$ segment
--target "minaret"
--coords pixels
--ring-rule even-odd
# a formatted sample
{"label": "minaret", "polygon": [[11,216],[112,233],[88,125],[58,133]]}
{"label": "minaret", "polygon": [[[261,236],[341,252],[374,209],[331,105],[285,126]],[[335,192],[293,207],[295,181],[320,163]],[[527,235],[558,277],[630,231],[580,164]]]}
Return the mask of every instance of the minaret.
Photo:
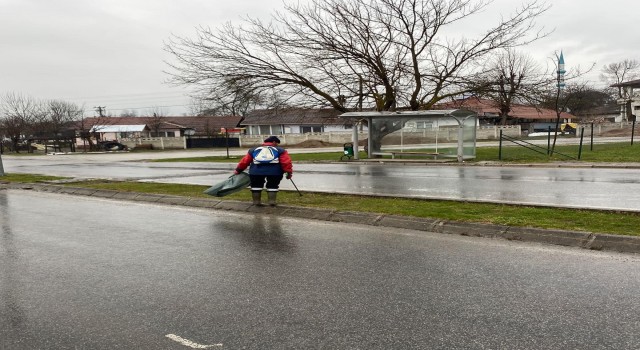
{"label": "minaret", "polygon": [[557,81],[557,85],[559,89],[565,88],[564,75],[566,73],[564,59],[562,51],[558,59]]}

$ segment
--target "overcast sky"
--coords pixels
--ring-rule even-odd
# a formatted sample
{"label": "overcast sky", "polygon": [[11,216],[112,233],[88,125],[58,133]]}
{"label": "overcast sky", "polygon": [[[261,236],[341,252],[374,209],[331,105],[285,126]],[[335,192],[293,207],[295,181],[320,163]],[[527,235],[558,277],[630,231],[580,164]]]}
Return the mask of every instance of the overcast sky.
{"label": "overcast sky", "polygon": [[[162,48],[172,34],[194,37],[198,25],[215,27],[228,21],[239,23],[244,15],[267,18],[274,10],[282,9],[282,1],[278,0],[0,0],[0,95],[15,92],[38,99],[60,99],[84,105],[89,115],[95,106],[106,106],[108,112],[117,115],[125,108],[145,115],[154,107],[161,107],[168,115],[180,115],[189,111],[185,89],[165,84],[168,77],[163,71],[168,69],[164,61],[172,59]],[[627,59],[640,60],[640,30],[639,26],[640,0],[556,0],[548,3],[553,7],[537,22],[554,33],[525,50],[545,66],[558,50],[563,51],[567,68],[596,66],[589,78],[599,85],[598,74],[603,65]],[[500,12],[507,14],[513,11],[518,0],[496,0],[477,20],[479,24]]]}

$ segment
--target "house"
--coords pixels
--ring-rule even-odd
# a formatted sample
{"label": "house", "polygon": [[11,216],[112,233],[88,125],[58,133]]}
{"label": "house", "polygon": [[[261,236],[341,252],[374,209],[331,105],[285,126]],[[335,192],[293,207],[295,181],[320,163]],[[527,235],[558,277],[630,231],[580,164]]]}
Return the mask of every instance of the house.
{"label": "house", "polygon": [[97,144],[104,141],[116,141],[124,144],[130,148],[139,147],[150,147],[162,149],[171,148],[219,147],[228,145],[235,146],[240,144],[238,137],[244,131],[238,126],[243,117],[237,116],[148,116],[146,117],[100,117],[86,118],[77,122],[75,126],[77,134],[83,137],[76,139],[75,143],[86,147],[87,139],[91,140],[88,144]]}
{"label": "house", "polygon": [[115,125],[107,124],[94,124],[89,128],[89,133],[100,135],[100,140],[106,141],[107,140],[117,140],[125,138],[132,138],[149,137],[150,129],[146,124],[113,124]]}
{"label": "house", "polygon": [[[167,138],[172,130],[176,136],[210,137],[224,135],[225,133],[236,134],[240,134],[244,133],[240,126],[243,116],[183,116],[181,117],[165,117],[159,129],[159,133],[168,132]],[[181,135],[176,135],[179,130]]]}
{"label": "house", "polygon": [[635,80],[612,85],[610,86],[613,87],[618,88],[623,90],[623,95],[628,97],[620,99],[617,101],[620,106],[620,115],[616,122],[627,121],[633,121],[640,113],[640,96],[634,93],[634,89],[640,89],[640,78],[639,80]]}
{"label": "house", "polygon": [[587,110],[579,113],[578,118],[581,123],[596,123],[615,122],[620,120],[621,116],[621,112],[619,106],[615,105],[606,105]]}
{"label": "house", "polygon": [[[557,118],[557,114],[553,109],[542,108],[520,104],[511,104],[511,110],[509,114],[512,124],[519,124],[522,130],[527,132],[546,131],[552,124],[555,128],[555,123]],[[477,113],[480,125],[495,125],[499,123],[500,119],[500,110],[497,104],[492,100],[473,97],[437,104],[434,109],[464,109],[473,111]],[[570,123],[576,119],[576,116],[566,112],[560,112],[561,123]]]}
{"label": "house", "polygon": [[196,137],[211,137],[231,131],[235,133],[240,133],[243,131],[238,126],[243,117],[237,116],[164,116],[160,117],[101,117],[87,118],[82,121],[82,127],[78,127],[98,136],[99,140],[119,140],[125,138],[156,137],[181,137],[185,136]]}
{"label": "house", "polygon": [[315,109],[293,108],[287,108],[283,109],[270,109],[256,110],[249,112],[241,123],[242,126],[246,128],[246,135],[273,135],[296,134],[316,133],[339,132],[352,131],[353,127],[353,121],[337,118],[342,113],[334,109]]}

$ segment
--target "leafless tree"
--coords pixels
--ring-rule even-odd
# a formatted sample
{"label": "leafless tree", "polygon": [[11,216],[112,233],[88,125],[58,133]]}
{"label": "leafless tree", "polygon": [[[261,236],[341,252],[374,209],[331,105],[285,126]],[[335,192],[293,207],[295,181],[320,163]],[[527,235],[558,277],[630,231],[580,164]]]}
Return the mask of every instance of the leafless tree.
{"label": "leafless tree", "polygon": [[[78,133],[84,144],[83,152],[87,152],[87,147],[89,151],[93,151],[97,149],[96,145],[94,140],[97,140],[95,133],[94,126],[95,125],[94,120],[97,118],[86,118],[84,116],[77,121],[75,126]],[[97,117],[100,118],[106,118],[104,117]]]}
{"label": "leafless tree", "polygon": [[[637,79],[640,75],[640,62],[636,60],[631,60],[627,59],[620,62],[612,63],[604,66],[601,72],[601,79],[610,86]],[[631,96],[631,90],[623,87],[611,88],[614,89],[612,94],[618,99],[618,103],[624,106],[624,115],[627,120],[629,120],[632,114],[631,104],[633,96]]]}
{"label": "leafless tree", "polygon": [[47,103],[48,108],[47,119],[46,117],[48,131],[53,134],[57,135],[70,128],[73,123],[81,119],[84,114],[84,109],[76,104],[70,102],[59,100],[52,100]]}
{"label": "leafless tree", "polygon": [[[619,84],[628,81],[636,79],[640,76],[640,62],[636,60],[631,60],[627,59],[620,62],[612,63],[604,66],[601,72],[600,79],[610,85]],[[616,89],[618,99],[629,99],[628,91],[625,91],[621,86]]]}
{"label": "leafless tree", "polygon": [[11,140],[12,148],[15,152],[19,152],[19,146],[21,142],[26,140],[33,130],[33,126],[36,121],[41,120],[45,112],[43,108],[42,103],[33,98],[15,93],[8,93],[2,97],[0,107],[0,131]]}
{"label": "leafless tree", "polygon": [[169,65],[173,83],[198,86],[204,94],[230,83],[244,91],[259,95],[268,92],[274,92],[295,104],[307,106],[330,106],[342,112],[353,110],[361,103],[379,110],[410,109],[428,109],[443,98],[471,91],[485,59],[496,50],[527,44],[545,35],[536,29],[534,20],[549,8],[537,0],[530,1],[486,30],[479,30],[476,38],[451,39],[445,36],[446,29],[484,10],[490,2],[483,0],[311,0],[307,5],[289,4],[268,23],[250,17],[243,26],[226,25],[216,30],[200,27],[196,38],[173,37],[164,48],[177,60]]}
{"label": "leafless tree", "polygon": [[266,102],[264,97],[257,93],[238,85],[235,81],[225,81],[215,89],[211,90],[205,95],[200,97],[209,108],[202,110],[203,114],[212,115],[230,115],[243,116],[250,110],[262,105]]}
{"label": "leafless tree", "polygon": [[210,100],[206,100],[206,96],[202,97],[198,96],[192,96],[188,107],[190,115],[196,116],[205,115],[207,114],[207,111],[214,109],[213,104]]}
{"label": "leafless tree", "polygon": [[[558,73],[553,83],[548,84],[547,92],[547,96],[551,96],[550,103],[556,112],[555,127],[553,142],[551,146],[550,155],[553,155],[557,141],[558,131],[560,127],[562,117],[562,113],[566,111],[572,100],[576,99],[580,92],[588,91],[590,88],[589,84],[581,79],[581,78],[592,70],[595,64],[583,71],[580,66],[569,69],[562,77]],[[557,72],[561,69],[558,67],[559,57],[557,54],[552,58]],[[566,89],[561,85],[561,78],[567,82]]]}
{"label": "leafless tree", "polygon": [[166,116],[166,112],[160,106],[156,106],[149,110],[148,113],[147,122],[152,132],[156,137],[159,136],[160,130],[163,123],[165,123]]}
{"label": "leafless tree", "polygon": [[500,125],[506,125],[513,103],[522,103],[532,105],[536,105],[545,88],[555,80],[527,55],[511,49],[507,49],[499,54],[487,70],[487,74],[478,84],[478,94],[493,101],[495,105],[500,111]]}
{"label": "leafless tree", "polygon": [[75,122],[75,128],[84,144],[84,150],[94,151],[99,149],[97,142],[100,141],[100,133],[106,125],[111,125],[114,123],[114,119],[110,116],[103,116],[91,117],[87,117],[83,116]]}
{"label": "leafless tree", "polygon": [[396,105],[416,109],[430,106],[449,94],[459,94],[468,88],[464,83],[469,81],[469,74],[475,74],[480,60],[495,50],[525,44],[538,38],[541,32],[531,31],[534,19],[546,10],[545,6],[535,1],[525,5],[512,16],[502,21],[474,39],[444,40],[439,33],[445,27],[475,14],[486,7],[487,2],[467,0],[437,1],[415,0],[388,0],[380,1],[358,0],[345,1],[337,0],[324,1],[314,0],[308,5],[286,5],[285,13],[275,14],[273,22],[267,23],[254,19],[247,19],[247,27],[226,25],[218,30],[200,27],[197,39],[175,37],[165,47],[179,62],[171,65],[173,82],[198,85],[208,91],[219,86],[232,83],[237,87],[249,91],[277,90],[282,95],[305,96],[331,106],[341,111],[347,111],[361,96],[357,85],[363,80],[367,97],[374,104],[373,92],[384,96],[383,108],[388,111]]}

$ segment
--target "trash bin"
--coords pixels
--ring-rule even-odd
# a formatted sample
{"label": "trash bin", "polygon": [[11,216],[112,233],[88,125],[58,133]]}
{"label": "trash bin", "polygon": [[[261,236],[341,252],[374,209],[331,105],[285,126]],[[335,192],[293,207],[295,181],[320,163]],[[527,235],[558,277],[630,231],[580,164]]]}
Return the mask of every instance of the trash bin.
{"label": "trash bin", "polygon": [[344,151],[343,152],[343,156],[339,159],[343,160],[346,156],[346,158],[351,159],[354,155],[354,148],[352,143],[345,143],[343,146]]}

